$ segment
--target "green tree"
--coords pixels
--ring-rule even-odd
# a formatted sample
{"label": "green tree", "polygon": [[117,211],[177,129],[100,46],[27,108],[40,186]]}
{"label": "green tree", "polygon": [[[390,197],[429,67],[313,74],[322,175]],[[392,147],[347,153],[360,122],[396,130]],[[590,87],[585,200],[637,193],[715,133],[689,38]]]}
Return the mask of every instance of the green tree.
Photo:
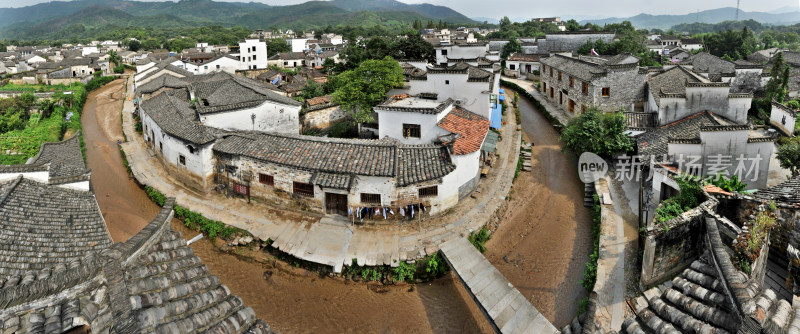
{"label": "green tree", "polygon": [[796,139],[791,142],[787,144],[783,145],[778,149],[777,156],[781,167],[790,170],[793,176],[800,176],[800,140]]}
{"label": "green tree", "polygon": [[277,54],[291,51],[291,46],[284,39],[278,38],[272,38],[267,41],[268,58]]}
{"label": "green tree", "polygon": [[114,67],[121,65],[122,61],[122,58],[114,51],[112,50],[108,52],[109,59],[108,57],[108,59],[110,63],[114,64]]}
{"label": "green tree", "polygon": [[435,59],[435,50],[432,45],[423,39],[419,33],[410,33],[405,36],[407,37],[398,39],[393,48],[399,51],[400,55],[398,55],[404,59],[410,59],[417,60],[424,59],[434,63]]}
{"label": "green tree", "polygon": [[565,25],[567,31],[576,31],[580,30],[581,26],[580,25],[576,20],[572,19],[571,19],[567,21]]}
{"label": "green tree", "polygon": [[789,79],[789,66],[785,61],[782,52],[779,52],[773,59],[773,66],[770,75],[770,79],[765,87],[765,96],[766,102],[776,101],[780,103],[783,103],[787,94]]}
{"label": "green tree", "polygon": [[561,140],[565,144],[565,148],[579,154],[586,152],[591,152],[604,157],[610,157],[615,153],[631,151],[634,147],[634,143],[633,139],[624,133],[626,130],[626,121],[625,117],[621,112],[611,113],[603,113],[593,107],[578,117],[571,119],[562,133]]}
{"label": "green tree", "polygon": [[139,40],[133,39],[128,42],[128,49],[131,51],[136,52],[140,50],[142,46],[141,42]]}
{"label": "green tree", "polygon": [[320,96],[324,95],[323,87],[312,80],[308,80],[302,90],[301,97],[306,100]]}
{"label": "green tree", "polygon": [[506,59],[513,53],[518,52],[522,52],[522,48],[516,38],[512,39],[502,47],[501,58]]}
{"label": "green tree", "polygon": [[404,78],[399,64],[392,57],[387,57],[381,60],[366,60],[353,70],[347,71],[338,76],[341,86],[333,95],[336,102],[346,111],[356,123],[364,123],[372,121],[372,108],[384,101],[389,90],[402,84]]}

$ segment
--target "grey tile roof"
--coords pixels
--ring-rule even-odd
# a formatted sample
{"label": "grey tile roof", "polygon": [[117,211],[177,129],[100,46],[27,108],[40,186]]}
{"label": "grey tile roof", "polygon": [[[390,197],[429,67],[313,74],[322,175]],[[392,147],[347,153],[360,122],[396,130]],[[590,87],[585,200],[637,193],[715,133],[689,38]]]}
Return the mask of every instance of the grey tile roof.
{"label": "grey tile roof", "polygon": [[789,180],[775,186],[757,191],[754,195],[755,197],[768,200],[773,200],[777,202],[781,202],[793,205],[800,205],[800,176],[796,176]]}
{"label": "grey tile roof", "polygon": [[390,140],[356,140],[312,137],[306,136],[255,133],[231,135],[218,141],[214,147],[215,153],[241,155],[267,162],[310,171],[346,175],[397,177],[398,185],[403,186],[440,178],[452,172],[455,168],[447,151],[443,146],[428,145],[418,146],[402,145]]}
{"label": "grey tile roof", "polygon": [[49,163],[49,173],[50,177],[66,177],[80,175],[86,173],[86,166],[84,162],[79,140],[80,133],[75,133],[73,136],[60,142],[43,143],[37,155],[31,162],[31,164],[45,165]]}
{"label": "grey tile roof", "polygon": [[203,114],[220,112],[256,106],[268,101],[284,104],[291,106],[300,106],[301,103],[293,99],[281,95],[267,88],[263,82],[224,72],[219,72],[212,75],[195,77],[189,89],[195,92],[195,96],[201,102],[197,104],[197,112]]}
{"label": "grey tile roof", "polygon": [[386,100],[374,108],[377,111],[383,111],[406,112],[425,114],[439,114],[456,102],[451,98],[441,102],[435,107],[425,107],[413,105],[405,106],[407,105],[394,104],[394,102],[402,100],[406,98],[417,98],[405,95],[396,95],[390,97]]}
{"label": "grey tile roof", "polygon": [[599,57],[582,57],[578,58],[570,57],[558,54],[539,60],[542,64],[584,81],[590,81],[595,78],[604,76],[607,74],[609,66],[620,68],[625,68],[630,67],[631,69],[638,68],[638,62],[634,63],[620,63],[629,58],[630,54],[623,53],[619,55],[607,58]]}
{"label": "grey tile roof", "polygon": [[669,124],[660,127],[652,131],[649,131],[641,135],[636,138],[638,151],[639,154],[645,156],[660,156],[668,153],[668,142],[672,139],[693,139],[699,136],[701,127],[722,125],[719,118],[708,112],[701,112]]}
{"label": "grey tile roof", "polygon": [[98,251],[67,263],[60,263],[13,281],[5,281],[0,286],[0,321],[6,331],[21,333],[59,333],[72,329],[76,324],[89,323],[93,332],[110,333],[188,333],[198,332],[221,333],[273,333],[267,323],[257,318],[252,308],[248,307],[215,277],[187,245],[181,234],[172,230],[170,224],[175,201],[171,197],[165,204],[158,216],[135,236],[124,243],[97,245]]}
{"label": "grey tile roof", "polygon": [[353,175],[319,172],[315,172],[310,179],[310,183],[317,185],[324,188],[329,188],[347,190],[351,189],[353,185]]}
{"label": "grey tile roof", "polygon": [[183,99],[178,98],[171,92],[163,92],[153,97],[143,101],[140,107],[141,111],[153,119],[156,124],[165,132],[171,135],[189,142],[202,145],[214,141],[221,131],[204,126],[200,123],[194,110],[190,108],[189,102]]}
{"label": "grey tile roof", "polygon": [[647,82],[648,87],[657,105],[660,105],[660,98],[664,95],[685,95],[687,82],[692,83],[699,83],[710,82],[707,80],[681,66],[675,66],[675,67],[651,77]]}
{"label": "grey tile roof", "polygon": [[701,52],[693,55],[679,63],[682,65],[692,65],[694,71],[699,73],[720,74],[732,73],[735,72],[735,64],[705,52]]}
{"label": "grey tile roof", "polygon": [[176,77],[171,75],[162,75],[148,82],[143,85],[136,87],[137,92],[142,93],[152,93],[162,88],[183,88],[188,86],[188,83],[185,79]]}
{"label": "grey tile roof", "polygon": [[24,277],[26,273],[40,271],[46,268],[75,261],[89,254],[109,247],[112,243],[93,193],[86,191],[73,190],[25,179],[21,177],[0,183],[0,281],[4,282],[1,286],[7,286],[14,281],[14,277]]}

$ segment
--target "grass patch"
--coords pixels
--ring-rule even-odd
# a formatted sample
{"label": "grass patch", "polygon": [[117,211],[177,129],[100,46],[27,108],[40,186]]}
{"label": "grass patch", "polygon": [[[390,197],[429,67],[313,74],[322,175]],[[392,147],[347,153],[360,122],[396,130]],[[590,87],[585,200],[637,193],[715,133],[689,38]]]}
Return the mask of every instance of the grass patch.
{"label": "grass patch", "polygon": [[[204,233],[209,239],[214,240],[219,237],[226,240],[231,238],[235,233],[244,232],[243,230],[226,225],[219,221],[209,219],[200,214],[177,205],[174,206],[175,217],[183,221],[186,226],[200,232]],[[145,191],[150,199],[158,205],[163,206],[167,198],[163,193],[149,186],[145,186]]]}
{"label": "grass patch", "polygon": [[[592,230],[593,246],[589,261],[585,265],[584,274],[580,284],[586,289],[587,294],[591,294],[595,285],[597,277],[597,264],[599,257],[599,240],[601,233],[601,225],[602,221],[601,214],[601,208],[598,195],[593,194],[594,205],[591,212],[592,222]],[[579,302],[579,306],[578,315],[586,312],[588,306],[589,298],[588,296]]]}

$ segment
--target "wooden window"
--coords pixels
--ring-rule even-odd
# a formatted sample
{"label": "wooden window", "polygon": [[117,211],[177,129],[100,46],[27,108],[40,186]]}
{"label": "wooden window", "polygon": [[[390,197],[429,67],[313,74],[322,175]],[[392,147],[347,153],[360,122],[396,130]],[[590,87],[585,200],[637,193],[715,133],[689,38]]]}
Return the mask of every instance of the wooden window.
{"label": "wooden window", "polygon": [[380,194],[368,193],[361,193],[360,195],[362,204],[379,205],[381,205],[381,196]]}
{"label": "wooden window", "polygon": [[575,104],[574,100],[570,99],[569,98],[568,104],[570,113],[575,111]]}
{"label": "wooden window", "polygon": [[588,93],[588,83],[584,82],[583,84],[582,82],[582,93],[585,95],[589,94]]}
{"label": "wooden window", "polygon": [[541,65],[542,73],[546,72],[546,67],[547,69],[546,65]]}
{"label": "wooden window", "polygon": [[554,98],[554,90],[551,86],[550,89],[550,98]]}
{"label": "wooden window", "polygon": [[438,196],[438,186],[432,186],[428,187],[420,188],[418,190],[419,194],[419,198],[426,198]]}
{"label": "wooden window", "polygon": [[561,81],[562,81],[562,72],[559,71],[558,74],[558,80]]}
{"label": "wooden window", "polygon": [[293,182],[293,193],[296,195],[307,197],[314,197],[314,186],[311,184],[299,182],[294,181],[296,182]]}
{"label": "wooden window", "polygon": [[550,77],[553,77],[553,70],[551,67],[549,70]]}
{"label": "wooden window", "polygon": [[516,68],[515,64],[511,64],[509,65],[511,70],[515,70],[516,69],[515,66]]}
{"label": "wooden window", "polygon": [[569,84],[570,88],[574,88],[574,79],[571,75],[569,78]]}
{"label": "wooden window", "polygon": [[418,124],[403,124],[403,137],[406,138],[421,138],[421,126]]}
{"label": "wooden window", "polygon": [[186,160],[184,155],[179,155],[179,162],[180,164],[185,166],[186,164]]}
{"label": "wooden window", "polygon": [[605,97],[609,97],[610,95],[610,87],[605,87],[603,88],[602,89],[602,96]]}
{"label": "wooden window", "polygon": [[442,51],[442,55],[446,56],[447,54],[448,56],[448,50],[444,49]]}
{"label": "wooden window", "polygon": [[584,113],[585,113],[587,109],[586,106],[587,105],[582,105],[581,108],[581,112]]}
{"label": "wooden window", "polygon": [[547,93],[545,92],[547,92],[547,83],[545,82],[542,83],[543,92]]}
{"label": "wooden window", "polygon": [[259,183],[270,186],[274,186],[274,177],[275,176],[266,174],[260,173],[259,173]]}

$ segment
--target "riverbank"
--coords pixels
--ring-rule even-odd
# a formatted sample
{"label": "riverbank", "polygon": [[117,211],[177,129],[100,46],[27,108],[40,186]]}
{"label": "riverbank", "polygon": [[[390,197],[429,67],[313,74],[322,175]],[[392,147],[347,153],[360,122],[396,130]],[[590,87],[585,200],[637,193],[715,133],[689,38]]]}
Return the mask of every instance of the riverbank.
{"label": "riverbank", "polygon": [[[190,246],[209,268],[233,293],[241,297],[246,305],[251,306],[259,317],[269,322],[276,331],[287,333],[398,332],[421,333],[491,333],[491,327],[463,288],[450,274],[432,282],[410,286],[384,286],[333,279],[304,269],[293,268],[265,252],[252,252],[246,247],[227,248],[221,239],[215,242],[202,238]],[[125,240],[153,218],[159,209],[136,182],[129,178],[115,141],[123,135],[118,127],[123,101],[123,83],[120,79],[90,95],[84,111],[83,127],[87,144],[87,165],[93,170],[92,185],[112,236],[116,242]],[[198,234],[188,229],[179,220],[173,220],[172,225],[176,231],[181,231],[186,240]]]}

